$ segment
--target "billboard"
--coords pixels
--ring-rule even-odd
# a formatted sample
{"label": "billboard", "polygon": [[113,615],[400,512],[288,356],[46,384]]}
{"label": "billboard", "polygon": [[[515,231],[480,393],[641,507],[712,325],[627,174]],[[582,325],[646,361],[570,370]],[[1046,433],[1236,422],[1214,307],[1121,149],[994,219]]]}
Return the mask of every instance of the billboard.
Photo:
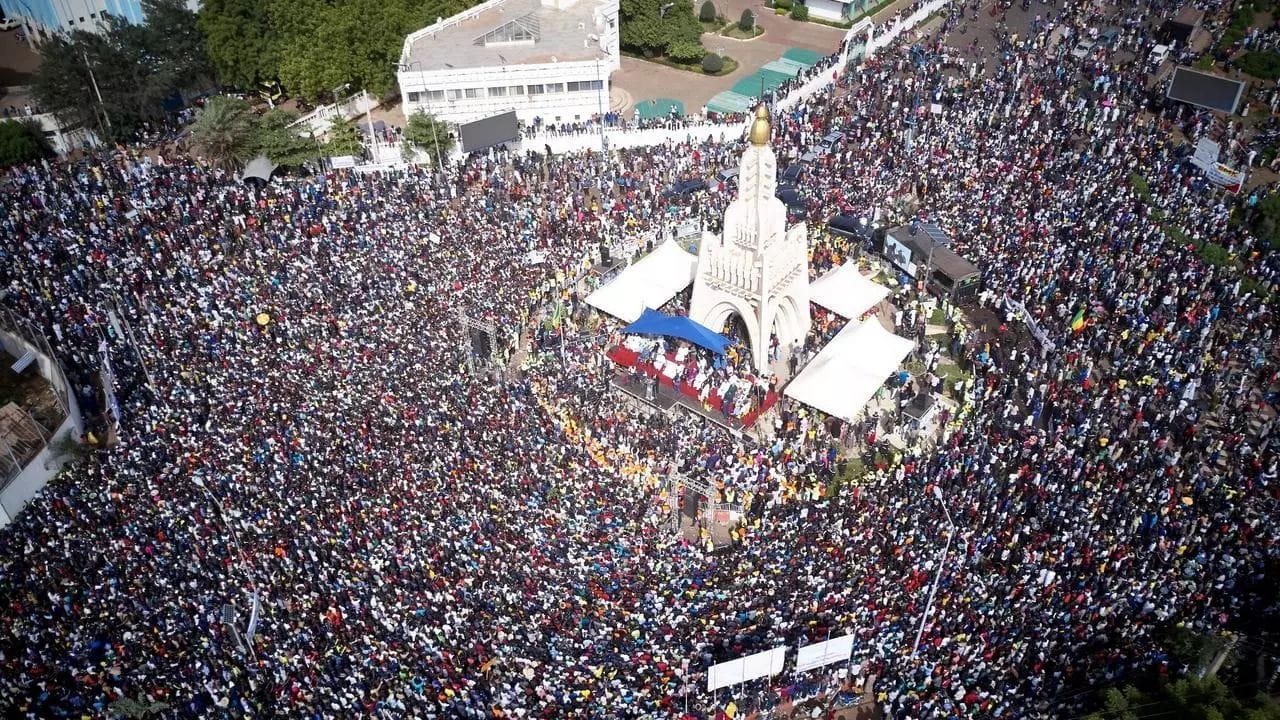
{"label": "billboard", "polygon": [[516,140],[519,136],[519,126],[516,114],[513,110],[501,114],[459,125],[459,132],[462,151],[466,153],[485,150],[491,147]]}
{"label": "billboard", "polygon": [[784,667],[787,648],[785,646],[717,664],[708,668],[707,689],[710,693],[717,689],[743,683],[752,680],[779,674]]}
{"label": "billboard", "polygon": [[852,652],[854,637],[853,633],[844,636],[805,646],[799,648],[797,658],[796,671],[800,672],[817,668],[830,664],[845,662],[849,660]]}

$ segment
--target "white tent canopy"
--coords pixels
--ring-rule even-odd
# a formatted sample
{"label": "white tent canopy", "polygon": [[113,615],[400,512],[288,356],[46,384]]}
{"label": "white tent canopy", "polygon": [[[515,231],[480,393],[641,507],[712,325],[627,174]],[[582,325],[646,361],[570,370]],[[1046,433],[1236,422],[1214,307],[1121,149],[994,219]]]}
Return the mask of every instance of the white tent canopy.
{"label": "white tent canopy", "polygon": [[849,421],[853,419],[911,351],[913,342],[885,330],[878,319],[873,318],[861,323],[850,323],[823,349],[785,389],[785,395],[833,416]]}
{"label": "white tent canopy", "polygon": [[645,308],[659,308],[694,280],[698,257],[685,251],[674,242],[666,242],[638,261],[621,272],[615,279],[591,293],[586,299],[587,303],[608,314],[631,323],[639,318]]}
{"label": "white tent canopy", "polygon": [[834,269],[810,284],[811,300],[845,318],[856,319],[890,294],[888,289],[864,277],[858,269],[856,261],[851,261]]}

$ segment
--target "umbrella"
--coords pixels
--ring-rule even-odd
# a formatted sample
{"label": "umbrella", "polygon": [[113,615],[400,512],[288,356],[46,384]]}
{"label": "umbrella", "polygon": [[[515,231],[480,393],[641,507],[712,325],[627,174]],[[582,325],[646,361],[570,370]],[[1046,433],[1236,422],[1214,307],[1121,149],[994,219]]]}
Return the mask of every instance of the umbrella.
{"label": "umbrella", "polygon": [[242,173],[240,180],[243,182],[249,179],[256,179],[262,182],[267,182],[274,171],[278,166],[263,155],[259,155],[249,162]]}

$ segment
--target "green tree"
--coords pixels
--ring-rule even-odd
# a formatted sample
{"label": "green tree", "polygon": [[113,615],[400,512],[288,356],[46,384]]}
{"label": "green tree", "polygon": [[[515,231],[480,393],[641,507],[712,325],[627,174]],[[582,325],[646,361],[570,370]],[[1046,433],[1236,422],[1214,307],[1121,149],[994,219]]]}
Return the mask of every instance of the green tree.
{"label": "green tree", "polygon": [[699,19],[701,22],[708,23],[714,22],[717,16],[716,9],[711,0],[706,0],[700,8],[699,15]]}
{"label": "green tree", "polygon": [[225,169],[239,168],[256,153],[259,144],[257,133],[256,120],[248,103],[241,99],[223,96],[212,97],[195,118],[190,132],[193,145],[199,153],[216,166]]}
{"label": "green tree", "polygon": [[670,59],[678,63],[687,64],[699,63],[706,54],[706,50],[699,44],[685,41],[679,41],[672,44],[668,50],[667,54]]}
{"label": "green tree", "polygon": [[32,81],[32,92],[39,106],[56,115],[60,122],[70,128],[86,127],[96,130],[100,135],[104,135],[105,124],[101,113],[102,109],[96,100],[87,60],[91,42],[89,33],[77,30],[67,35],[54,35],[40,45],[41,63]]}
{"label": "green tree", "polygon": [[363,151],[361,136],[354,122],[340,118],[335,118],[329,130],[329,138],[325,148],[326,154],[330,156],[360,156]]}
{"label": "green tree", "polygon": [[205,52],[203,39],[198,26],[198,16],[190,10],[184,0],[143,0],[142,5],[147,33],[146,49],[178,79],[179,89],[196,89],[209,83],[212,67],[209,59]]}
{"label": "green tree", "polygon": [[795,20],[802,21],[807,21],[809,16],[809,10],[807,6],[799,2],[795,2],[792,6],[790,12],[790,17]]}
{"label": "green tree", "polygon": [[755,15],[748,9],[744,9],[741,15],[738,23],[739,29],[745,32],[749,32],[754,28],[755,22]]}
{"label": "green tree", "polygon": [[625,49],[651,57],[667,53],[670,47],[680,42],[699,44],[702,27],[693,11],[693,4],[688,0],[676,0],[664,10],[666,3],[661,0],[619,0],[620,45]]}
{"label": "green tree", "polygon": [[262,116],[256,123],[256,152],[264,155],[277,165],[286,166],[299,166],[318,157],[319,150],[314,139],[308,135],[304,135],[299,127],[290,127],[298,118],[295,112],[279,109],[273,109]]}
{"label": "green tree", "polygon": [[719,73],[723,70],[724,64],[723,60],[720,55],[713,53],[707,53],[703,58],[701,62],[701,67],[704,73],[714,75]]}
{"label": "green tree", "polygon": [[197,40],[195,17],[179,0],[146,0],[143,5],[149,21],[136,26],[115,15],[106,15],[99,33],[79,31],[51,38],[40,47],[42,62],[32,84],[38,103],[57,115],[65,125],[90,127],[106,139],[128,139],[143,122],[158,120],[164,115],[163,102],[177,90],[192,85],[208,74],[208,66]]}
{"label": "green tree", "polygon": [[199,11],[197,24],[205,50],[222,84],[242,89],[256,87],[259,83],[277,78],[279,38],[268,20],[267,3],[260,0],[204,0]]}
{"label": "green tree", "polygon": [[1280,194],[1272,192],[1257,203],[1254,209],[1252,228],[1255,235],[1268,241],[1273,249],[1280,249]]}
{"label": "green tree", "polygon": [[1108,688],[1100,693],[1102,709],[1088,716],[1088,720],[1140,720],[1147,717],[1171,717],[1183,720],[1280,720],[1280,704],[1264,694],[1249,696],[1237,696],[1217,677],[1187,678],[1161,684],[1151,692],[1142,692],[1130,685],[1123,688]]}
{"label": "green tree", "polygon": [[0,123],[0,165],[5,167],[30,162],[49,155],[50,151],[39,128],[33,123],[6,120]]}
{"label": "green tree", "polygon": [[419,110],[409,117],[403,135],[405,143],[413,147],[422,149],[433,162],[447,157],[454,145],[454,140],[450,133],[449,126],[444,122]]}

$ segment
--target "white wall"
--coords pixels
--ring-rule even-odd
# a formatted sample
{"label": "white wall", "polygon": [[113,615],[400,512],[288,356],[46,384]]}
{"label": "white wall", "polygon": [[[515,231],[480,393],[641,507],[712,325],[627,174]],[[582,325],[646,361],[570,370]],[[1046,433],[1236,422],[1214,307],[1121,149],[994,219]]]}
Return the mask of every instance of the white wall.
{"label": "white wall", "polygon": [[12,521],[45,486],[61,468],[61,464],[48,448],[75,431],[73,421],[69,416],[55,432],[50,444],[41,450],[26,466],[21,473],[8,484],[0,494],[0,528]]}
{"label": "white wall", "polygon": [[[43,354],[33,345],[14,333],[0,330],[0,345],[8,355],[17,358],[29,351],[36,353],[36,364],[42,377],[61,390],[69,406],[67,417],[54,433],[50,444],[55,444],[63,437],[70,434],[79,439],[83,431],[82,422],[75,395],[68,386],[60,368],[53,359]],[[0,527],[10,522],[59,470],[47,446],[28,463],[21,473],[0,492]]]}
{"label": "white wall", "polygon": [[836,0],[805,0],[804,4],[808,7],[811,18],[812,17],[838,22],[846,19],[843,14],[845,4]]}

